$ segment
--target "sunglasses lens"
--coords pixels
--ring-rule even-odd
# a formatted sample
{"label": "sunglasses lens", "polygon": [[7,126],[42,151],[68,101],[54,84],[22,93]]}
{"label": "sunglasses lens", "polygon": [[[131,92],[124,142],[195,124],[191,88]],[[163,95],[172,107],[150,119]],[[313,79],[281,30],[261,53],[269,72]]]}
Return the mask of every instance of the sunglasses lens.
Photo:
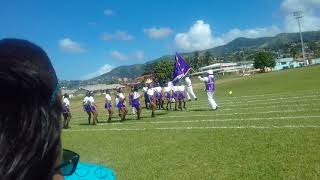
{"label": "sunglasses lens", "polygon": [[60,169],[61,174],[65,176],[68,176],[74,173],[75,170],[79,159],[79,155],[71,151],[67,150],[63,150],[63,155],[62,159],[63,165]]}

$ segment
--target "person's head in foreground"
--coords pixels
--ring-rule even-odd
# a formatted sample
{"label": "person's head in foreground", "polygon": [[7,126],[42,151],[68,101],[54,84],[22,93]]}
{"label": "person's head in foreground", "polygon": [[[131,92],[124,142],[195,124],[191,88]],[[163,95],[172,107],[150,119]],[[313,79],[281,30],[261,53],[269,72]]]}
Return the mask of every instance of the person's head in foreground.
{"label": "person's head in foreground", "polygon": [[[24,40],[12,39],[4,39],[0,41],[0,97],[1,101],[0,106],[0,180],[14,180],[29,179],[40,180],[63,179],[63,175],[68,175],[75,169],[79,156],[69,151],[64,152],[62,149],[60,136],[61,132],[61,118],[62,110],[61,95],[59,90],[58,81],[55,71],[52,66],[50,60],[44,51],[36,45]],[[70,163],[62,160],[62,157],[67,159],[67,155],[71,159]],[[67,172],[67,165],[70,170]]]}

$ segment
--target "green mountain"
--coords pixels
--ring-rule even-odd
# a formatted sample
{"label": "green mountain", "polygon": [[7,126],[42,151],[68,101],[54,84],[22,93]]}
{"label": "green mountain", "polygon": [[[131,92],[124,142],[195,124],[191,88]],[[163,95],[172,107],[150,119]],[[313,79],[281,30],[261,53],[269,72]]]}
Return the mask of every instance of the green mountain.
{"label": "green mountain", "polygon": [[[223,57],[242,50],[248,50],[271,49],[276,51],[280,49],[288,48],[291,44],[296,43],[300,43],[300,37],[298,33],[282,33],[272,37],[263,37],[254,39],[241,37],[237,38],[225,45],[220,46],[202,51],[198,51],[200,55],[205,53],[207,50],[213,57]],[[126,66],[120,66],[107,73],[89,80],[83,81],[74,81],[71,83],[66,81],[62,81],[66,84],[71,84],[75,88],[77,83],[78,86],[91,84],[116,82],[120,78],[126,78],[133,79],[143,74],[147,65],[152,63],[166,59],[170,59],[174,60],[174,55],[168,55],[149,61],[144,64],[138,64]],[[305,42],[316,41],[320,41],[320,31],[312,31],[310,32],[304,32],[303,37]],[[194,52],[189,53],[182,53],[183,56],[187,56],[192,57]]]}

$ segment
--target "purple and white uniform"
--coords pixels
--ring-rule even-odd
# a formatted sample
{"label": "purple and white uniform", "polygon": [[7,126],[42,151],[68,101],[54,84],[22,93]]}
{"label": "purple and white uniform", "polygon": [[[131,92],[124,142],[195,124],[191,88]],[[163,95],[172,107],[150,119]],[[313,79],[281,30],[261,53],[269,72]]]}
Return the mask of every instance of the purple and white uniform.
{"label": "purple and white uniform", "polygon": [[179,91],[178,86],[173,86],[172,91],[173,89],[173,93],[172,97],[177,100],[179,96]]}
{"label": "purple and white uniform", "polygon": [[156,98],[157,100],[161,100],[162,98],[162,88],[158,86],[159,87],[155,87],[154,89],[156,94]]}
{"label": "purple and white uniform", "polygon": [[120,109],[124,108],[125,107],[125,103],[124,99],[125,101],[125,97],[123,93],[119,93],[118,96],[118,98],[116,100],[117,104],[117,108]]}
{"label": "purple and white uniform", "polygon": [[177,87],[178,89],[178,99],[180,100],[184,100],[185,98],[185,93],[184,95],[185,87],[183,86],[179,86]]}
{"label": "purple and white uniform", "polygon": [[217,105],[214,99],[213,98],[214,93],[215,89],[215,82],[213,74],[213,72],[209,70],[208,73],[209,71],[209,76],[207,77],[203,77],[203,78],[199,76],[200,81],[204,81],[205,82],[206,92],[209,104],[211,108],[215,110],[216,108],[217,110]]}
{"label": "purple and white uniform", "polygon": [[90,97],[86,96],[83,101],[84,103],[84,110],[88,112],[91,112],[96,110],[95,106],[94,105],[94,99],[91,95]]}
{"label": "purple and white uniform", "polygon": [[108,94],[106,94],[106,95],[105,99],[106,97],[105,109],[109,109],[108,110],[112,109],[112,99],[110,95]]}
{"label": "purple and white uniform", "polygon": [[70,112],[69,105],[70,107],[70,102],[68,98],[64,98],[63,101],[63,113],[69,113]]}
{"label": "purple and white uniform", "polygon": [[156,99],[155,94],[155,89],[153,88],[148,88],[147,92],[149,101],[151,102],[155,102]]}
{"label": "purple and white uniform", "polygon": [[166,99],[171,99],[172,98],[171,93],[171,88],[167,87],[165,87],[164,90],[165,95]]}
{"label": "purple and white uniform", "polygon": [[140,101],[139,103],[140,94],[138,92],[134,92],[132,95],[132,99],[131,106],[137,109],[140,107]]}

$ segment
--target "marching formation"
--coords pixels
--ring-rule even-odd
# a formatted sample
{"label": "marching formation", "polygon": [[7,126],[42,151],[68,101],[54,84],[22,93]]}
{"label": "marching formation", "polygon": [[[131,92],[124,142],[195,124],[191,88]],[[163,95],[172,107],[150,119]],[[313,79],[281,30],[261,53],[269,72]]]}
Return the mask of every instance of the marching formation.
{"label": "marching formation", "polygon": [[[198,99],[193,90],[192,81],[188,72],[191,68],[180,55],[176,54],[176,61],[173,75],[174,77],[172,81],[168,79],[166,84],[163,88],[159,82],[154,82],[150,79],[147,79],[141,93],[140,94],[138,86],[133,86],[127,96],[125,94],[123,88],[116,88],[114,92],[111,90],[106,90],[105,95],[105,102],[104,107],[107,113],[107,122],[111,123],[113,116],[115,110],[120,118],[120,122],[125,121],[128,114],[128,108],[131,107],[131,113],[135,116],[138,121],[141,117],[142,111],[141,99],[144,98],[145,109],[147,109],[152,113],[150,115],[152,118],[156,116],[156,110],[167,110],[182,111],[187,109],[187,102],[192,100],[192,99],[196,101]],[[87,92],[85,97],[82,101],[83,109],[88,115],[88,124],[96,125],[98,122],[98,107],[95,103],[94,94],[91,92]],[[215,90],[215,79],[212,70],[208,70],[204,77],[198,76],[198,80],[205,82],[205,91],[207,96],[210,109],[217,110],[218,106],[213,98]],[[70,105],[70,99],[68,94],[65,94],[63,98],[63,112],[64,119],[63,128],[70,128],[69,123],[71,118]]]}

